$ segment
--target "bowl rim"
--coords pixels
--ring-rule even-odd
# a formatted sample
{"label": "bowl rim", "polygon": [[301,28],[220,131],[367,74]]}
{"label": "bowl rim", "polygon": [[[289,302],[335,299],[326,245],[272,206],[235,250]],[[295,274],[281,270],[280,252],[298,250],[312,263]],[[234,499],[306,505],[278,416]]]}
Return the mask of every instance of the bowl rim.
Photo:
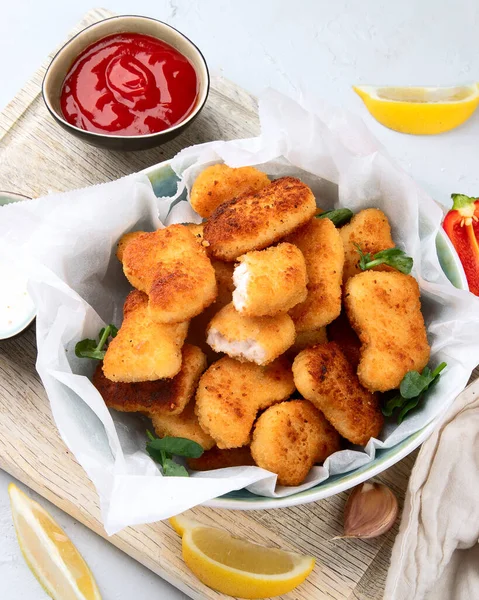
{"label": "bowl rim", "polygon": [[[64,43],[54,55],[49,64],[43,77],[41,91],[43,100],[48,110],[54,119],[59,121],[67,128],[72,129],[82,135],[87,135],[99,139],[134,140],[147,140],[173,132],[184,127],[194,119],[204,107],[209,95],[211,78],[206,60],[203,54],[199,48],[193,41],[180,31],[166,22],[150,17],[142,15],[125,14],[110,17],[103,19],[84,28]],[[174,31],[188,42],[198,54],[205,69],[205,75],[204,98],[185,119],[173,126],[158,132],[147,134],[126,136],[94,132],[89,131],[78,127],[65,120],[63,116],[54,109],[50,101],[49,95],[45,88],[49,74],[57,59],[70,44],[76,39],[81,36],[88,30],[93,29],[106,21],[121,20],[125,18],[132,18],[159,23]],[[161,38],[156,38],[162,41]]]}

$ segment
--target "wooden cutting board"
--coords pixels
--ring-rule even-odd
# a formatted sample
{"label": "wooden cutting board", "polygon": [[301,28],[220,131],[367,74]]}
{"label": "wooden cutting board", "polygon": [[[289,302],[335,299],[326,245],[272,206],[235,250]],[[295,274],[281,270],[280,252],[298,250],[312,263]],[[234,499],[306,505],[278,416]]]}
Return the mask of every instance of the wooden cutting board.
{"label": "wooden cutting board", "polygon": [[[43,195],[50,191],[62,191],[112,180],[170,158],[186,146],[216,139],[230,139],[257,135],[259,130],[255,98],[229,81],[213,77],[209,100],[201,115],[187,131],[163,147],[137,153],[116,153],[90,147],[66,134],[50,117],[41,99],[41,81],[51,56],[0,115],[0,189],[18,192],[33,197]],[[59,436],[52,418],[48,400],[35,368],[36,352],[34,327],[21,336],[0,343],[0,467],[36,491],[103,537],[107,537],[102,526],[96,491]],[[315,503],[286,509],[244,512],[199,508],[193,511],[198,519],[227,528],[231,532],[254,541],[314,555],[318,560],[316,568],[305,584],[284,597],[290,599],[381,599],[391,550],[398,526],[381,538],[367,541],[331,539],[341,534],[343,509],[347,493]],[[195,599],[217,599],[225,597],[202,585],[188,570],[182,561],[180,540],[166,522],[129,528],[106,539]],[[401,505],[416,452],[376,478],[390,486],[397,493]],[[107,10],[91,10],[72,34],[88,25],[111,15]]]}

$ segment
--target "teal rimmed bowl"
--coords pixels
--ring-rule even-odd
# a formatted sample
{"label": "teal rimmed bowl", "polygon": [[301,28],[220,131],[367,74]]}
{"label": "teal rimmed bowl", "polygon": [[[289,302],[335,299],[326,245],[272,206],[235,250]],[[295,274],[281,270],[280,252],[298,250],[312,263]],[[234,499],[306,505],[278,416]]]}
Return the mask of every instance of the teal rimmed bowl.
{"label": "teal rimmed bowl", "polygon": [[[339,493],[375,476],[395,464],[408,455],[429,437],[436,424],[436,420],[431,423],[402,442],[391,448],[377,450],[375,459],[366,465],[343,474],[330,476],[327,480],[309,489],[301,491],[284,498],[271,498],[256,495],[245,489],[234,491],[220,497],[207,501],[203,505],[218,508],[225,508],[239,510],[251,510],[280,508],[313,502]],[[460,289],[469,289],[462,265],[452,244],[442,228],[437,232],[436,245],[439,261],[446,275],[453,285]],[[144,170],[150,180],[157,197],[165,197],[175,195],[179,180],[167,161]],[[186,191],[178,200],[186,199]]]}

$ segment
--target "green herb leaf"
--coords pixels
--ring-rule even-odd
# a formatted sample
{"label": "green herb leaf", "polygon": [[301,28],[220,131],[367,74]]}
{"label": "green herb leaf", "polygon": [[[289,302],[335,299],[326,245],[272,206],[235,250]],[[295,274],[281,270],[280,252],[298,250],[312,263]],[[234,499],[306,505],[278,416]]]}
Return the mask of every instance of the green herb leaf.
{"label": "green herb leaf", "polygon": [[89,358],[98,360],[102,360],[105,356],[106,350],[103,349],[109,338],[113,338],[118,334],[118,330],[114,325],[110,324],[106,328],[102,328],[99,333],[99,341],[88,339],[80,340],[75,346],[75,353],[77,357],[84,358]]}
{"label": "green herb leaf", "polygon": [[186,438],[176,437],[165,437],[163,438],[157,438],[147,443],[147,448],[151,448],[157,450],[162,450],[172,455],[194,458],[200,457],[204,451],[201,445],[193,441]]}
{"label": "green herb leaf", "polygon": [[406,374],[400,384],[399,393],[393,393],[392,396],[386,397],[382,407],[382,411],[385,416],[392,416],[395,411],[399,409],[397,417],[399,425],[403,421],[404,417],[412,410],[418,406],[427,391],[439,381],[441,372],[446,368],[447,364],[443,362],[432,371],[429,367],[425,367],[421,373],[417,371],[411,371]]}
{"label": "green herb leaf", "polygon": [[385,264],[405,274],[409,274],[411,272],[413,265],[413,259],[405,254],[405,252],[398,248],[393,248],[381,251],[373,255],[370,253],[364,253],[358,244],[354,244],[360,256],[359,265],[362,270],[368,270],[381,264]]}
{"label": "green herb leaf", "polygon": [[344,208],[339,209],[334,209],[325,211],[318,215],[316,215],[316,218],[327,218],[331,220],[336,227],[340,227],[350,221],[354,214],[350,209]]}
{"label": "green herb leaf", "polygon": [[164,476],[189,477],[189,473],[184,466],[177,463],[170,458],[166,458],[163,463],[162,467]]}

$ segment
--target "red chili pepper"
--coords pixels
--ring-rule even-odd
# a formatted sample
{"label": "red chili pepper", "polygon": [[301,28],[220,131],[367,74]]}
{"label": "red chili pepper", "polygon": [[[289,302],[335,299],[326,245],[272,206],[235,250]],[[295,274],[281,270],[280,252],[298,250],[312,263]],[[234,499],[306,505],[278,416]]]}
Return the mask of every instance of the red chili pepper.
{"label": "red chili pepper", "polygon": [[453,207],[447,214],[443,223],[443,227],[454,246],[462,263],[471,292],[479,297],[479,198],[474,198],[459,194],[452,194],[453,203]]}

